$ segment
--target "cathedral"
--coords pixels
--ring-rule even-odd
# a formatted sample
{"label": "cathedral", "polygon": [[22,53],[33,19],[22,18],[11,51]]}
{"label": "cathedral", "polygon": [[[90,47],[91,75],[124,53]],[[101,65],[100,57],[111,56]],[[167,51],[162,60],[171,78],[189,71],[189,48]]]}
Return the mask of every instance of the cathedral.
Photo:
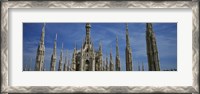
{"label": "cathedral", "polygon": [[[108,60],[108,56],[106,53],[106,58],[104,62],[103,58],[102,45],[101,41],[99,44],[98,50],[95,50],[90,34],[91,30],[91,25],[88,23],[86,23],[85,28],[86,31],[85,38],[82,42],[81,47],[80,49],[77,49],[76,45],[75,45],[71,60],[67,54],[65,58],[63,58],[63,42],[62,44],[62,48],[60,52],[59,60],[57,60],[56,54],[57,40],[57,35],[56,33],[55,38],[53,46],[53,52],[51,56],[50,68],[48,69],[51,71],[121,71],[121,66],[119,49],[118,44],[118,38],[116,35],[116,53],[115,62],[113,62],[112,48],[110,51],[109,58],[109,62]],[[148,65],[149,71],[160,71],[160,67],[159,62],[158,53],[155,36],[152,28],[152,24],[147,22],[146,27],[146,39],[147,47]],[[35,71],[45,71],[44,58],[45,54],[45,47],[44,43],[45,35],[45,22],[42,29],[42,31],[41,38],[38,46],[37,51],[35,67]],[[126,24],[125,33],[126,31],[126,40],[125,57],[126,63],[125,61],[126,67],[126,71],[133,71],[133,60],[132,51],[129,37],[128,24]],[[58,66],[58,70],[56,70],[56,61],[58,61]],[[144,66],[142,62],[142,69],[140,70],[144,71]],[[139,65],[138,67],[138,71],[140,71]]]}

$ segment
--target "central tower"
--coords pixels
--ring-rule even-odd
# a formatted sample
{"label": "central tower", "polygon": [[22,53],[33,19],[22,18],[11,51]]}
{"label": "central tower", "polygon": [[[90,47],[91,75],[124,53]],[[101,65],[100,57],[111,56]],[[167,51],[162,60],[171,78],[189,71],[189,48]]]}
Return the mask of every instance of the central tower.
{"label": "central tower", "polygon": [[91,25],[88,23],[87,22],[85,27],[86,29],[86,44],[91,44],[90,35],[90,31]]}
{"label": "central tower", "polygon": [[81,60],[76,60],[78,61],[74,63],[77,63],[77,65],[80,65],[78,69],[78,70],[89,71],[95,71],[95,52],[93,44],[91,41],[90,34],[91,25],[88,23],[87,22],[85,26],[86,30],[86,34],[85,41],[82,47],[81,48],[81,52],[77,52],[80,54]]}

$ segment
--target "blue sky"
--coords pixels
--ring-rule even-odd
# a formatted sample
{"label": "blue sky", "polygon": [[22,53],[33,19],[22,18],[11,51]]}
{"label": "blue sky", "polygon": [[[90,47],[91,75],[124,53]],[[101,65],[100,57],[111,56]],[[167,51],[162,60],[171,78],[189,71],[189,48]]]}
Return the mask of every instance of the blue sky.
{"label": "blue sky", "polygon": [[[57,63],[56,70],[58,67],[58,63],[60,56],[61,47],[63,41],[64,47],[64,57],[67,49],[71,58],[75,45],[75,41],[78,49],[80,49],[82,41],[85,37],[85,23],[46,23],[45,40],[45,69],[48,70],[50,69],[50,62],[51,56],[53,52],[53,43],[57,32]],[[125,48],[126,44],[125,29],[125,23],[91,23],[91,39],[94,44],[95,50],[98,50],[100,40],[102,42],[103,50],[103,56],[105,60],[106,53],[110,54],[110,49],[112,48],[113,59],[115,63],[116,41],[116,35],[118,36],[119,46],[119,50],[122,70],[125,70]],[[177,23],[153,23],[153,30],[155,34],[157,42],[161,70],[177,68]],[[138,65],[142,66],[143,61],[145,70],[148,70],[148,66],[146,50],[146,23],[128,23],[130,42],[132,50],[133,60],[133,68],[136,72],[138,69]],[[42,29],[43,23],[23,23],[23,66],[30,66],[33,70],[35,67],[35,63],[37,48],[40,40]],[[31,60],[32,58],[32,62],[30,62]]]}

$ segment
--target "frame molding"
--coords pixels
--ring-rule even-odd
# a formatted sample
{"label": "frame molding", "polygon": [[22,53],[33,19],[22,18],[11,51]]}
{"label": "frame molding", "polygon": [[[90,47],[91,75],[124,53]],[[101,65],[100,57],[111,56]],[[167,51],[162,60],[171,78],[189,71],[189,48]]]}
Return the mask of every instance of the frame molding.
{"label": "frame molding", "polygon": [[[47,1],[4,1],[3,3],[2,1],[1,12],[1,41],[1,77],[2,75],[1,92],[4,93],[101,93],[155,93],[199,93],[199,12],[198,1],[161,1],[159,2],[151,1],[99,1]],[[9,17],[9,8],[191,8],[192,10],[192,36],[193,34],[192,40],[192,44],[193,58],[192,65],[193,85],[191,86],[166,86],[162,87],[142,86],[93,86],[81,86],[77,87],[73,86],[68,86],[64,87],[60,86],[56,87],[52,86],[18,86],[14,87],[8,85],[8,51],[8,34],[9,30],[8,26],[9,22],[8,15]]]}

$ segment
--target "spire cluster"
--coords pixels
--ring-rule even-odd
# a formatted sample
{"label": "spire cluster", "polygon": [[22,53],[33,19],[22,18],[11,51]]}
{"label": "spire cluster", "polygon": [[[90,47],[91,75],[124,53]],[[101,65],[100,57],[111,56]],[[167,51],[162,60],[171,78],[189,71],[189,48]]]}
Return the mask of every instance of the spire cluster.
{"label": "spire cluster", "polygon": [[[70,55],[68,51],[66,51],[66,55],[64,59],[64,64],[63,61],[63,55],[64,45],[62,42],[62,48],[60,52],[60,57],[58,63],[58,71],[112,71],[116,70],[117,71],[121,71],[121,67],[118,38],[117,33],[116,36],[116,52],[115,63],[114,65],[112,51],[112,46],[110,49],[110,58],[107,53],[106,52],[105,60],[103,60],[103,52],[102,43],[100,40],[99,45],[99,49],[95,51],[93,43],[91,39],[90,38],[90,31],[91,27],[90,23],[86,23],[85,27],[86,29],[86,35],[85,40],[83,40],[79,51],[77,48],[76,41],[75,44],[74,50],[72,56],[71,60],[68,55]],[[146,32],[147,50],[149,69],[151,71],[159,71],[160,69],[158,54],[157,46],[155,36],[153,32],[152,25],[151,23],[147,23],[146,26],[147,30]],[[42,28],[42,32],[40,42],[38,46],[36,60],[35,70],[38,71],[46,70],[45,67],[44,61],[45,45],[44,46],[45,30],[46,24],[44,23]],[[126,38],[126,46],[125,51],[126,63],[125,61],[126,67],[126,71],[133,71],[132,49],[130,43],[128,25],[126,22],[125,26]],[[57,32],[54,39],[53,52],[51,58],[50,67],[50,71],[56,71],[56,64],[57,58],[56,54],[57,44]],[[138,71],[144,71],[144,66],[142,61],[142,68],[138,62]],[[109,57],[109,61],[108,58],[108,56]]]}

